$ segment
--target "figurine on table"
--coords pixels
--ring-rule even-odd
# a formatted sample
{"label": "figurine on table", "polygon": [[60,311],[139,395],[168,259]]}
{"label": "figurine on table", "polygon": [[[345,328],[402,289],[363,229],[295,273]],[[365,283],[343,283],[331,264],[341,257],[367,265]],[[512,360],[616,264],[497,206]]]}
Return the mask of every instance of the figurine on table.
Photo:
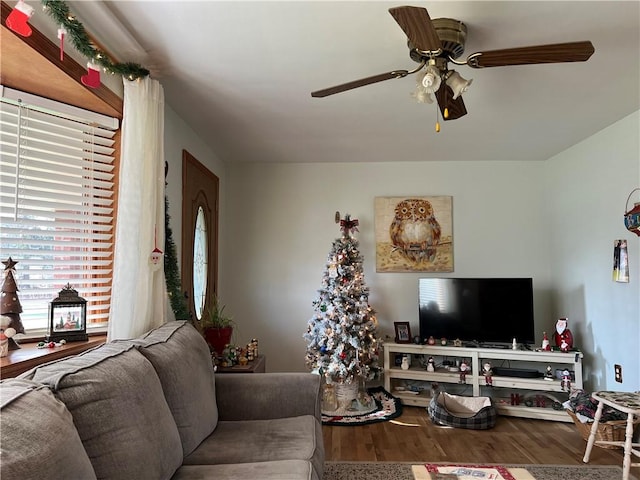
{"label": "figurine on table", "polygon": [[571,385],[571,376],[569,371],[565,369],[565,370],[562,371],[561,384],[561,389],[564,391],[570,391]]}
{"label": "figurine on table", "polygon": [[426,370],[429,372],[435,372],[435,364],[434,360],[432,356],[431,355],[428,359]]}
{"label": "figurine on table", "polygon": [[551,365],[547,366],[546,371],[544,378],[545,380],[549,381],[553,381],[554,377],[552,369]]}
{"label": "figurine on table", "polygon": [[459,383],[462,384],[466,384],[466,375],[468,371],[468,366],[465,360],[463,360],[460,365],[459,370],[459,379],[460,377]]}
{"label": "figurine on table", "polygon": [[550,342],[548,338],[547,331],[543,332],[543,337],[541,349],[543,351],[550,351],[551,349]]}
{"label": "figurine on table", "polygon": [[493,373],[490,362],[486,362],[483,366],[483,372],[485,380],[485,384],[488,386],[492,386],[492,377]]}
{"label": "figurine on table", "polygon": [[401,369],[406,370],[408,370],[410,367],[410,363],[409,358],[407,355],[403,355],[401,363]]}
{"label": "figurine on table", "polygon": [[571,331],[567,328],[568,320],[566,317],[558,319],[556,326],[556,331],[554,335],[555,345],[560,348],[560,351],[567,352],[573,348],[573,337]]}

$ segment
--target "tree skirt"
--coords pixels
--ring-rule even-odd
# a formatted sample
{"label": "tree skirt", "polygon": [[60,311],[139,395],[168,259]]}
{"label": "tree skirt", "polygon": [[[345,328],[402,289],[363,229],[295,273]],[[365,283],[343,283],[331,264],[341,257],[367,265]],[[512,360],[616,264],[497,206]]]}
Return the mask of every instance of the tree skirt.
{"label": "tree skirt", "polygon": [[345,409],[341,409],[331,412],[322,411],[322,421],[324,425],[335,426],[361,425],[391,420],[401,415],[402,411],[402,405],[399,399],[395,398],[382,387],[373,387],[366,390],[374,400],[375,406],[364,411]]}

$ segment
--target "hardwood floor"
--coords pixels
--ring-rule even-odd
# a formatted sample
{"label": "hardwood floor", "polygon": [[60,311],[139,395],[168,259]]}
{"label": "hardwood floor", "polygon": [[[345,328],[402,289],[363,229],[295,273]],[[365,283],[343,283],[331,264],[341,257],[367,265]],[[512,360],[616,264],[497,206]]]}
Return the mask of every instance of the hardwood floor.
{"label": "hardwood floor", "polygon": [[[438,427],[431,423],[424,408],[405,406],[400,417],[393,421],[360,426],[323,426],[326,461],[339,461],[444,462],[523,464],[566,464],[581,465],[586,443],[573,423],[567,423],[500,416],[495,427],[489,430],[479,431]],[[596,465],[622,465],[622,451],[593,447],[589,464]],[[631,470],[637,477],[640,469],[635,468]]]}

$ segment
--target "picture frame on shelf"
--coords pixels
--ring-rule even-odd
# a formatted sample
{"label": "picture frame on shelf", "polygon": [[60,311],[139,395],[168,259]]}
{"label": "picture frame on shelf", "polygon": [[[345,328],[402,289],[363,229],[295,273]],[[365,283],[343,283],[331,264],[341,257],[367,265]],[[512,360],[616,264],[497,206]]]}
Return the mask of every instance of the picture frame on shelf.
{"label": "picture frame on shelf", "polygon": [[395,338],[395,343],[411,343],[412,341],[410,326],[409,322],[394,322]]}

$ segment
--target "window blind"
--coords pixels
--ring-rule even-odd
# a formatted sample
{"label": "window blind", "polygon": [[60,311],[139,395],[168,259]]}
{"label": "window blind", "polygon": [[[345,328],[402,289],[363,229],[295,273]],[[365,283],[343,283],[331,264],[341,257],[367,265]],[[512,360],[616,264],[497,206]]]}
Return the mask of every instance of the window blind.
{"label": "window blind", "polygon": [[105,327],[108,319],[112,274],[114,195],[114,138],[119,120],[2,87],[0,106],[0,223],[1,255],[3,262],[9,257],[18,262],[14,270],[22,308],[21,319],[27,333],[37,333],[47,328],[49,302],[69,283],[87,302],[87,329]]}

